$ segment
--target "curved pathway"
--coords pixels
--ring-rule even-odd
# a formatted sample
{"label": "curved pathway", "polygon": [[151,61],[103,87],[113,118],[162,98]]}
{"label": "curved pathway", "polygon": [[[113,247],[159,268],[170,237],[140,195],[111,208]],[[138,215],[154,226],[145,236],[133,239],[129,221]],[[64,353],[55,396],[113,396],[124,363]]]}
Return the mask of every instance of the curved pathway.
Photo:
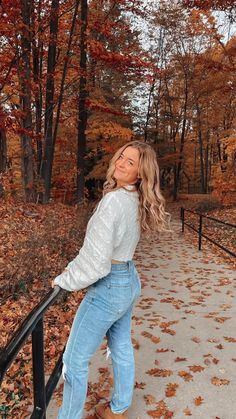
{"label": "curved pathway", "polygon": [[[173,221],[174,233],[154,236],[149,240],[141,240],[134,259],[142,281],[142,295],[134,311],[132,334],[136,361],[136,382],[133,403],[128,419],[168,418],[183,419],[189,415],[194,419],[236,419],[236,280],[236,272],[228,265],[221,263],[219,257],[204,249],[200,252],[184,238],[179,221]],[[90,371],[89,395],[87,400],[85,418],[93,419],[94,406],[101,397],[108,400],[112,381],[110,357],[106,360],[106,347],[105,342],[92,360]],[[52,399],[47,419],[55,419],[57,409]]]}

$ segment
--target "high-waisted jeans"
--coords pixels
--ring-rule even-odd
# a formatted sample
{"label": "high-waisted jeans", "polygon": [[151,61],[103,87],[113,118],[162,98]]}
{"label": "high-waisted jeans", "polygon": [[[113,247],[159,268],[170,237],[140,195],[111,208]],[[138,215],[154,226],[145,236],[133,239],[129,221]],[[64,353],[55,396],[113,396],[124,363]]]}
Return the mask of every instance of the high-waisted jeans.
{"label": "high-waisted jeans", "polygon": [[133,348],[131,340],[131,326],[132,310],[135,300],[139,297],[141,289],[139,276],[133,261],[116,264],[112,264],[110,273],[89,287],[85,296],[76,314],[63,357],[63,371],[64,383],[63,400],[58,419],[82,419],[83,409],[86,398],[88,377],[88,367],[90,359],[100,345],[105,335],[107,336],[108,344],[111,354],[114,383],[110,406],[113,413],[123,413],[131,405],[134,385],[134,376],[135,370]]}

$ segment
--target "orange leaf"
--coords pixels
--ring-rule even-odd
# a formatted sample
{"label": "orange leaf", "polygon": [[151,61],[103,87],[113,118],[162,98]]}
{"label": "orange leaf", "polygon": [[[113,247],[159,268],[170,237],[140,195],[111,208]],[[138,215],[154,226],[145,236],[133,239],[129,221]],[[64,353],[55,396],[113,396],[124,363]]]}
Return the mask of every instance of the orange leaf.
{"label": "orange leaf", "polygon": [[189,408],[185,408],[183,412],[184,412],[185,416],[192,416],[192,414]]}
{"label": "orange leaf", "polygon": [[151,341],[152,339],[152,342],[157,344],[158,343],[160,342],[160,338],[155,336],[152,336]]}
{"label": "orange leaf", "polygon": [[144,388],[146,385],[146,383],[140,382],[141,383],[136,382],[135,384],[135,388],[140,389],[144,389]]}
{"label": "orange leaf", "polygon": [[213,377],[211,380],[212,384],[219,386],[224,385],[228,385],[230,382],[230,380],[225,379],[221,379],[217,377]]}
{"label": "orange leaf", "polygon": [[173,374],[174,373],[170,370],[154,368],[149,370],[146,373],[153,376],[158,377],[167,377]]}
{"label": "orange leaf", "polygon": [[194,402],[196,406],[200,406],[203,402],[204,399],[200,396],[196,398],[195,397]]}
{"label": "orange leaf", "polygon": [[188,367],[191,371],[195,373],[196,372],[200,372],[204,370],[205,368],[199,365],[195,365],[191,366],[188,366]]}
{"label": "orange leaf", "polygon": [[176,391],[179,386],[178,384],[174,383],[170,383],[166,385],[168,386],[167,387],[165,393],[166,397],[172,397],[176,395]]}
{"label": "orange leaf", "polygon": [[175,359],[175,362],[180,362],[185,361],[188,359],[184,358],[178,357]]}
{"label": "orange leaf", "polygon": [[180,371],[179,370],[178,375],[184,379],[186,381],[191,381],[193,378],[193,376],[189,373],[185,371]]}
{"label": "orange leaf", "polygon": [[196,343],[200,343],[201,342],[200,338],[195,336],[196,337],[192,337],[192,341]]}
{"label": "orange leaf", "polygon": [[215,320],[216,321],[220,323],[223,323],[227,320],[232,318],[230,317],[216,317]]}
{"label": "orange leaf", "polygon": [[149,394],[148,395],[144,395],[144,398],[147,405],[153,404],[157,402],[156,401],[155,397]]}
{"label": "orange leaf", "polygon": [[236,343],[236,339],[232,337],[224,337],[225,340],[232,343]]}
{"label": "orange leaf", "polygon": [[132,342],[134,349],[138,350],[140,348],[140,344],[139,343],[136,339],[132,337]]}
{"label": "orange leaf", "polygon": [[150,411],[151,410],[147,411],[147,413],[148,415],[154,418],[161,418],[163,415],[161,411],[159,410],[161,409],[156,409],[158,410]]}

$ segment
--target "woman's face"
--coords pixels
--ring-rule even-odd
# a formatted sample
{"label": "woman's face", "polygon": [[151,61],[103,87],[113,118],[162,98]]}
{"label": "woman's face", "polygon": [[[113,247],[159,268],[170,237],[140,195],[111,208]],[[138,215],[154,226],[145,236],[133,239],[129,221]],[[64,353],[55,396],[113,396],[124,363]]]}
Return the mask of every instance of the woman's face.
{"label": "woman's face", "polygon": [[131,146],[128,146],[121,154],[118,158],[115,163],[115,170],[113,176],[116,180],[118,186],[124,186],[130,184],[135,184],[137,180],[138,175],[139,159],[140,158],[138,149],[135,148]]}

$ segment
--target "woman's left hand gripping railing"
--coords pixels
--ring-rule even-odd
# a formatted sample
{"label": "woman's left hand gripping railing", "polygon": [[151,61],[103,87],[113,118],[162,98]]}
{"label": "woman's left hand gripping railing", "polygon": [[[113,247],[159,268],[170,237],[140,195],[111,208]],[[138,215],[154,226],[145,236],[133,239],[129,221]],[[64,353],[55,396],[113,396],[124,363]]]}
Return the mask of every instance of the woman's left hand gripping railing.
{"label": "woman's left hand gripping railing", "polygon": [[62,368],[62,360],[63,350],[45,386],[44,357],[44,344],[43,321],[43,316],[46,311],[63,291],[59,286],[55,286],[52,290],[49,291],[43,299],[29,314],[14,334],[6,346],[0,353],[0,385],[7,370],[11,365],[30,334],[32,333],[32,359],[33,377],[34,409],[30,419],[46,419],[46,410],[54,390],[60,377]]}

